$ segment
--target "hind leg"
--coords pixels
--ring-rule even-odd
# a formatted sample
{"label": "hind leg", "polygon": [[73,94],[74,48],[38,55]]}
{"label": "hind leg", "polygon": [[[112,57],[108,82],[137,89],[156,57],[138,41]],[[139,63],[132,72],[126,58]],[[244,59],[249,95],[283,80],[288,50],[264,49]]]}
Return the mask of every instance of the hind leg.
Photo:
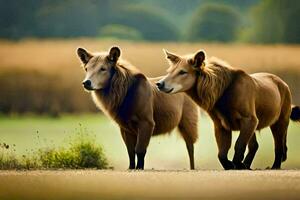
{"label": "hind leg", "polygon": [[283,143],[285,144],[283,144],[284,148],[282,162],[286,161],[287,157],[287,150],[288,150],[286,142],[287,143],[286,141],[287,137],[287,130],[286,133],[283,139],[284,139]]}
{"label": "hind leg", "polygon": [[[187,129],[184,125],[180,124],[179,124],[178,128],[180,133],[184,139],[185,141],[188,153],[190,162],[190,169],[193,170],[195,169],[194,162],[194,142],[195,142],[193,138],[189,135],[189,133]],[[189,130],[193,132],[196,130]]]}
{"label": "hind leg", "polygon": [[254,133],[250,140],[248,144],[248,152],[245,159],[244,158],[244,163],[247,169],[252,169],[250,168],[253,160],[257,151],[259,146],[257,140],[256,141],[256,137],[255,133]]}
{"label": "hind leg", "polygon": [[287,151],[286,142],[287,130],[289,122],[289,120],[284,119],[280,118],[276,123],[271,126],[271,129],[274,140],[275,152],[275,158],[274,162],[272,166],[272,169],[280,169],[281,167],[281,162],[285,161],[287,157]]}
{"label": "hind leg", "polygon": [[187,142],[186,140],[186,145],[188,152],[190,163],[190,169],[193,170],[195,169],[194,162],[194,144],[191,142]]}
{"label": "hind leg", "polygon": [[248,117],[244,117],[241,119],[240,120],[240,133],[237,140],[235,144],[235,151],[233,159],[233,162],[237,170],[238,169],[246,169],[246,167],[244,163],[241,162],[244,160],[244,154],[247,146],[251,138],[254,134],[257,126],[258,124],[258,118],[257,120],[256,116],[250,116]]}

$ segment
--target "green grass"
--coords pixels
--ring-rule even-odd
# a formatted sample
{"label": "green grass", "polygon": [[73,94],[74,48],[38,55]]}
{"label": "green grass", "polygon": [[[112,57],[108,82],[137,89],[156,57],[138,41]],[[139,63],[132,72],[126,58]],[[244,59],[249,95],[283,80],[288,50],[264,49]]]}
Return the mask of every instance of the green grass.
{"label": "green grass", "polygon": [[[4,142],[0,144],[0,169],[59,169],[85,169],[89,168],[100,169],[108,169],[108,163],[105,155],[103,151],[102,146],[95,142],[95,136],[90,134],[87,129],[84,128],[80,125],[73,136],[68,138],[67,142],[65,142],[58,147],[54,145],[50,145],[42,147],[37,148],[37,149],[33,147],[28,153],[28,150],[20,156],[16,152],[16,144],[10,145]],[[37,139],[39,143],[39,136],[38,136]]]}
{"label": "green grass", "polygon": [[[4,142],[15,149],[14,153],[20,156],[29,154],[40,148],[52,148],[67,147],[68,143],[80,127],[85,128],[94,138],[95,143],[103,146],[104,152],[110,164],[116,169],[127,169],[128,165],[128,161],[126,148],[123,142],[117,125],[105,116],[99,114],[97,115],[70,115],[59,118],[52,118],[35,116],[19,117],[0,117],[0,143]],[[188,157],[184,141],[180,137],[176,131],[169,135],[165,135],[152,138],[147,152],[146,161],[146,169],[189,169],[189,164]],[[195,150],[196,168],[205,169],[222,169],[217,158],[217,146],[215,140],[211,121],[204,113],[200,119],[199,128],[199,139],[195,146]],[[264,168],[271,166],[274,158],[273,139],[269,129],[265,129],[256,135],[260,146],[253,164],[253,168]],[[299,157],[300,147],[300,124],[292,123],[291,121],[288,136],[288,159],[283,165],[284,169],[300,168],[300,161]],[[238,134],[233,132],[233,144]],[[233,145],[228,156],[231,158],[233,151]]]}

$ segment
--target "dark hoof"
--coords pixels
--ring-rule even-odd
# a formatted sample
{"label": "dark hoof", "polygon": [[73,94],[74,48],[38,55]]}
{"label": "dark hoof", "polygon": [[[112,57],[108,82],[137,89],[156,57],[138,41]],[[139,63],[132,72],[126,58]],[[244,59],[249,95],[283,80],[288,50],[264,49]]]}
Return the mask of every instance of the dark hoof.
{"label": "dark hoof", "polygon": [[248,169],[244,163],[234,163],[235,167],[235,169],[240,170]]}
{"label": "dark hoof", "polygon": [[231,170],[235,169],[235,164],[234,166],[233,162],[229,161],[226,163],[227,164],[223,166],[225,170]]}
{"label": "dark hoof", "polygon": [[128,170],[134,170],[135,168],[135,164],[130,164]]}
{"label": "dark hoof", "polygon": [[270,169],[275,170],[280,170],[281,168],[282,167],[272,166],[272,168]]}
{"label": "dark hoof", "polygon": [[136,170],[144,170],[144,168],[142,167],[136,167]]}
{"label": "dark hoof", "polygon": [[135,169],[138,170],[144,170],[144,165],[140,165],[138,163]]}
{"label": "dark hoof", "polygon": [[128,170],[135,170],[135,168],[133,168],[129,167]]}
{"label": "dark hoof", "polygon": [[245,166],[247,170],[252,170],[250,166],[244,163]]}

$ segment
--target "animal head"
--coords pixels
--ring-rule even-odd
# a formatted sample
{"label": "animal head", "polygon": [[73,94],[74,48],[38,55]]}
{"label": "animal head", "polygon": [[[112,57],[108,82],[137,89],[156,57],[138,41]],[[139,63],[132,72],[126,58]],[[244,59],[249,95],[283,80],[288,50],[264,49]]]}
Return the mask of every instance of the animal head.
{"label": "animal head", "polygon": [[113,47],[107,52],[95,53],[91,53],[86,50],[87,49],[82,48],[78,48],[77,50],[77,54],[82,64],[82,65],[86,72],[85,78],[82,83],[84,88],[89,91],[94,90],[98,90],[105,89],[109,84],[111,78],[113,74],[119,58],[121,54],[121,51],[119,47]]}
{"label": "animal head", "polygon": [[180,56],[170,52],[164,50],[165,54],[170,66],[165,77],[156,83],[159,90],[168,93],[174,93],[183,92],[188,90],[192,88],[196,81],[198,75],[201,71],[205,65],[205,52],[202,50],[200,50],[193,55]]}

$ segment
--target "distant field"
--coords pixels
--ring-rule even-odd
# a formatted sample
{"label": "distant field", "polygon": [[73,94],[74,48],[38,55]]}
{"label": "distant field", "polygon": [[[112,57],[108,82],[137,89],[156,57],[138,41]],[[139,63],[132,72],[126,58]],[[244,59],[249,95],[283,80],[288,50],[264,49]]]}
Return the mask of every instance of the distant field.
{"label": "distant field", "polygon": [[189,43],[163,42],[165,43],[145,42],[136,42],[109,40],[83,39],[75,40],[25,40],[17,42],[0,41],[0,53],[1,57],[0,64],[1,68],[8,67],[13,67],[29,69],[36,69],[48,72],[55,72],[64,73],[68,72],[78,78],[82,76],[82,72],[79,67],[79,62],[75,53],[76,47],[84,47],[92,51],[107,51],[112,45],[117,45],[121,47],[123,57],[140,69],[146,74],[150,76],[158,76],[164,73],[167,68],[167,64],[162,48],[165,48],[172,52],[180,54],[185,54],[192,53],[200,49],[206,50],[208,56],[215,56],[225,60],[234,66],[242,68],[248,71],[267,71],[290,70],[300,71],[300,62],[299,58],[300,50],[300,45],[251,45],[247,44]]}
{"label": "distant field", "polygon": [[81,67],[75,51],[78,46],[84,47],[91,51],[107,51],[111,46],[116,45],[120,46],[122,50],[122,57],[129,61],[147,75],[151,77],[164,75],[168,66],[165,56],[162,50],[164,48],[179,54],[183,54],[192,53],[200,49],[204,49],[209,56],[215,56],[225,60],[235,67],[239,67],[249,72],[267,71],[278,75],[289,84],[293,95],[293,100],[295,104],[300,104],[299,82],[300,74],[300,46],[296,45],[259,45],[233,44],[179,43],[161,43],[139,42],[120,41],[88,39],[78,39],[74,40],[23,40],[15,42],[0,40],[0,85],[5,86],[1,88],[0,99],[0,113],[26,113],[30,112],[39,113],[46,113],[55,116],[61,113],[83,113],[96,111],[95,107],[91,100],[90,96],[82,88],[81,83],[84,77],[84,71]]}
{"label": "distant field", "polygon": [[44,199],[45,200],[80,200],[113,199],[175,199],[205,199],[236,200],[240,199],[247,200],[259,199],[264,200],[294,200],[299,199],[300,187],[300,172],[296,170],[262,171],[219,171],[213,170],[193,171],[149,171],[141,172],[137,171],[133,172],[119,171],[101,171],[91,170],[85,171],[79,170],[77,171],[32,171],[28,172],[0,171],[0,199],[5,200],[15,200],[19,199],[32,200]]}
{"label": "distant field", "polygon": [[[56,146],[66,145],[69,137],[75,134],[80,126],[87,129],[88,133],[96,135],[96,142],[103,145],[106,154],[110,163],[115,169],[124,170],[128,168],[128,160],[125,146],[122,140],[117,125],[112,122],[104,116],[100,115],[91,115],[65,116],[56,119],[44,117],[0,117],[0,143],[5,142],[13,147],[14,143],[17,155],[26,154],[39,147]],[[146,158],[146,169],[154,169],[158,170],[171,169],[179,170],[182,169],[189,169],[189,165],[187,151],[184,142],[175,130],[171,135],[153,137],[149,146]],[[215,140],[211,121],[203,114],[200,120],[199,131],[200,136],[195,148],[196,169],[222,169],[217,158],[217,148]],[[269,130],[265,129],[260,133],[256,133],[260,146],[253,164],[253,168],[265,169],[267,166],[271,166],[274,158],[273,139]],[[281,166],[285,169],[300,169],[300,163],[299,156],[300,148],[299,144],[300,138],[300,124],[290,123],[288,138],[288,160]],[[234,138],[233,143],[238,133],[233,133]],[[230,159],[233,151],[233,145],[230,152]]]}

